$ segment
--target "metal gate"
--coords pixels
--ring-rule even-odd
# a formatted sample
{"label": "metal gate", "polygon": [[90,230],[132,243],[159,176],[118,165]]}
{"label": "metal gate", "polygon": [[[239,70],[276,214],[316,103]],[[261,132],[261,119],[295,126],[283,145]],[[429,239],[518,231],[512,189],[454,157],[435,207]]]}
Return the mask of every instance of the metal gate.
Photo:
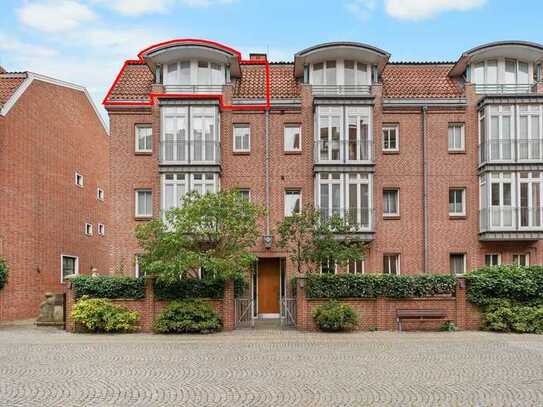
{"label": "metal gate", "polygon": [[254,328],[253,309],[253,300],[249,298],[235,298],[235,328]]}
{"label": "metal gate", "polygon": [[282,328],[296,327],[296,298],[290,298],[284,297],[281,303],[281,324]]}

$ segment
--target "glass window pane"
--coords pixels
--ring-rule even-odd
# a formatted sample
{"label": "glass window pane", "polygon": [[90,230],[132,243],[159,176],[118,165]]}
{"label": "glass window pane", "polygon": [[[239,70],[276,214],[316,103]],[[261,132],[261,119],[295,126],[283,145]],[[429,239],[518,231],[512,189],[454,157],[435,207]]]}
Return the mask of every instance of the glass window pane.
{"label": "glass window pane", "polygon": [[344,81],[345,85],[355,85],[355,62],[353,61],[345,60],[344,63]]}
{"label": "glass window pane", "polygon": [[190,74],[191,72],[190,65],[190,61],[183,61],[179,63],[179,84],[190,84],[191,82]]}
{"label": "glass window pane", "polygon": [[516,73],[516,61],[514,60],[506,60],[505,63],[505,83],[508,84],[514,84],[517,82]]}
{"label": "glass window pane", "polygon": [[336,85],[336,62],[334,61],[327,61],[326,64],[326,84],[329,85]]}
{"label": "glass window pane", "polygon": [[323,63],[313,64],[313,77],[311,82],[312,84],[321,85],[323,84]]}

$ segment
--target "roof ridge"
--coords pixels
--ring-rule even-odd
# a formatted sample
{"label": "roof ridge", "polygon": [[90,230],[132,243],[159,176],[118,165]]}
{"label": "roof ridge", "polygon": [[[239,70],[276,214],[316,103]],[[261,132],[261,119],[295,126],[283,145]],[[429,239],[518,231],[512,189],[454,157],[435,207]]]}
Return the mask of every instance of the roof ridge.
{"label": "roof ridge", "polygon": [[395,61],[391,62],[388,62],[387,65],[453,65],[456,63],[453,61]]}

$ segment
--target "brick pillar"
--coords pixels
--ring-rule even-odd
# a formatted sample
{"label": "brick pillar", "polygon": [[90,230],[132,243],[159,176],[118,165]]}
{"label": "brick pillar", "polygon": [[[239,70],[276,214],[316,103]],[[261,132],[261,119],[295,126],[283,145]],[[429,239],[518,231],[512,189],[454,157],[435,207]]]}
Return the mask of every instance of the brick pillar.
{"label": "brick pillar", "polygon": [[376,312],[376,322],[377,328],[379,331],[388,329],[387,324],[386,317],[387,319],[387,314],[386,299],[383,297],[379,297],[375,300]]}
{"label": "brick pillar", "polygon": [[234,280],[227,280],[225,283],[223,302],[223,329],[226,331],[230,331],[235,329],[235,299]]}
{"label": "brick pillar", "polygon": [[152,332],[153,325],[155,317],[155,304],[154,285],[156,280],[156,276],[150,275],[145,277],[144,283],[145,285],[144,292],[145,296],[144,301],[144,308],[143,312],[141,316],[141,332]]}
{"label": "brick pillar", "polygon": [[71,317],[72,308],[75,302],[74,293],[71,281],[66,284],[65,295],[65,307],[64,305],[65,313],[65,330],[69,332],[75,332],[75,325]]}
{"label": "brick pillar", "polygon": [[457,282],[455,298],[456,302],[456,325],[458,329],[463,330],[466,328],[466,300],[467,302],[466,293],[466,282],[464,277],[458,277]]}
{"label": "brick pillar", "polygon": [[307,304],[305,291],[306,277],[298,277],[296,280],[297,287],[296,288],[296,324],[297,330],[306,331],[310,329],[307,312]]}

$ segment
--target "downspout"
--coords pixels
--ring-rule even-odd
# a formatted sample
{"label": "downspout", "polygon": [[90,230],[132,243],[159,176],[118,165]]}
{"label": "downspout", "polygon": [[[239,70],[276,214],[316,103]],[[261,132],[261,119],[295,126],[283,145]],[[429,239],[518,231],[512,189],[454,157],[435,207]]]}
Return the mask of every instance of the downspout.
{"label": "downspout", "polygon": [[422,116],[422,143],[423,147],[422,150],[423,172],[423,272],[428,274],[428,264],[429,242],[428,238],[429,232],[428,196],[428,156],[427,123],[427,106],[423,105],[421,108]]}
{"label": "downspout", "polygon": [[265,114],[265,182],[265,201],[266,217],[265,238],[269,243],[265,246],[271,249],[271,238],[270,215],[270,181],[269,177],[270,167],[269,134],[269,125],[270,117],[269,117],[271,105],[270,72],[269,62],[266,57],[265,64],[265,71],[266,75],[265,88],[266,99]]}

